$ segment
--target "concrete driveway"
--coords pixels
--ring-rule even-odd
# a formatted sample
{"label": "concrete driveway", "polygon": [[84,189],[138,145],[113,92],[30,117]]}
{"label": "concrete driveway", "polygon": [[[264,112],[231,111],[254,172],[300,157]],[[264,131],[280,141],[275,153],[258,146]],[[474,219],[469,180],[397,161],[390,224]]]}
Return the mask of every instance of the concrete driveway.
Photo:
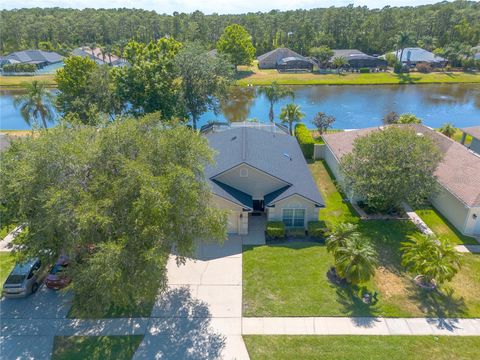
{"label": "concrete driveway", "polygon": [[169,290],[158,299],[152,312],[149,329],[133,359],[249,359],[241,334],[242,288],[242,237],[233,235],[222,245],[199,242],[195,259],[188,260],[185,265],[177,266],[174,256],[170,258],[167,266]]}

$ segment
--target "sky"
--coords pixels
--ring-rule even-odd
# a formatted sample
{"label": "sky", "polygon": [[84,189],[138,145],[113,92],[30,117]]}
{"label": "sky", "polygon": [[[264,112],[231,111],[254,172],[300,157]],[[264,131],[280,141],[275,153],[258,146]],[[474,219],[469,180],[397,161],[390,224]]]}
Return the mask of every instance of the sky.
{"label": "sky", "polygon": [[26,8],[37,7],[89,8],[138,8],[170,14],[175,11],[188,13],[199,10],[206,14],[210,14],[215,12],[221,14],[235,14],[248,12],[265,11],[269,11],[273,9],[283,10],[300,9],[308,9],[321,7],[340,6],[344,6],[351,3],[357,6],[362,6],[366,5],[370,8],[381,8],[388,5],[393,6],[412,6],[439,2],[441,0],[277,0],[273,2],[265,0],[242,0],[238,1],[232,0],[21,0],[17,1],[0,1],[0,9]]}

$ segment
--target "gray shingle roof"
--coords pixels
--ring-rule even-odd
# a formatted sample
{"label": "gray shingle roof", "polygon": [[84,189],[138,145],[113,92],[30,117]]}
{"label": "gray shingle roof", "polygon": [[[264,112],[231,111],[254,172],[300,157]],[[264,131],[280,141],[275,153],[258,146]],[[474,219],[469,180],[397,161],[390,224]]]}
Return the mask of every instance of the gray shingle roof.
{"label": "gray shingle roof", "polygon": [[278,48],[271,51],[261,55],[257,57],[257,58],[259,62],[266,61],[271,61],[275,63],[284,58],[293,57],[294,57],[306,60],[306,58],[292,50],[287,48]]}
{"label": "gray shingle roof", "polygon": [[246,164],[264,172],[285,182],[290,185],[265,196],[265,205],[269,205],[293,195],[297,194],[313,202],[318,206],[324,206],[324,202],[313,179],[297,141],[294,137],[280,132],[275,133],[260,129],[245,127],[239,127],[217,132],[212,132],[206,135],[210,146],[217,151],[215,166],[207,166],[206,171],[206,177],[210,182],[214,193],[240,205],[251,207],[250,199],[241,194],[234,193],[228,188],[219,186],[218,182],[211,179],[218,175],[241,164]]}
{"label": "gray shingle roof", "polygon": [[63,60],[63,56],[59,55],[58,53],[39,50],[25,50],[23,51],[18,51],[10,54],[6,56],[6,58],[16,60],[22,63],[33,63],[31,64],[46,63],[51,64],[59,62]]}

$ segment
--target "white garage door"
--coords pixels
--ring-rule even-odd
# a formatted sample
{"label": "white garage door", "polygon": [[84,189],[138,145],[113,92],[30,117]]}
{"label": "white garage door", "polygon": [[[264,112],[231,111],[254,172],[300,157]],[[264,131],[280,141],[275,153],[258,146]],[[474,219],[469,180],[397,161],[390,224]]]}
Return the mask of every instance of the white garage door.
{"label": "white garage door", "polygon": [[228,233],[238,233],[239,217],[239,212],[231,211],[228,215]]}

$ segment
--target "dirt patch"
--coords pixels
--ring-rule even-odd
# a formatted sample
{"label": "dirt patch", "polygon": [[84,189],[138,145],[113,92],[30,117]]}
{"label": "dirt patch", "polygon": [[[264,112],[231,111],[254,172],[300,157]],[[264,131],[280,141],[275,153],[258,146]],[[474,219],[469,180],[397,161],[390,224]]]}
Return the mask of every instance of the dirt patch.
{"label": "dirt patch", "polygon": [[402,277],[383,267],[379,267],[377,271],[375,276],[376,284],[384,298],[388,299],[389,298],[394,297],[405,294],[405,281]]}

